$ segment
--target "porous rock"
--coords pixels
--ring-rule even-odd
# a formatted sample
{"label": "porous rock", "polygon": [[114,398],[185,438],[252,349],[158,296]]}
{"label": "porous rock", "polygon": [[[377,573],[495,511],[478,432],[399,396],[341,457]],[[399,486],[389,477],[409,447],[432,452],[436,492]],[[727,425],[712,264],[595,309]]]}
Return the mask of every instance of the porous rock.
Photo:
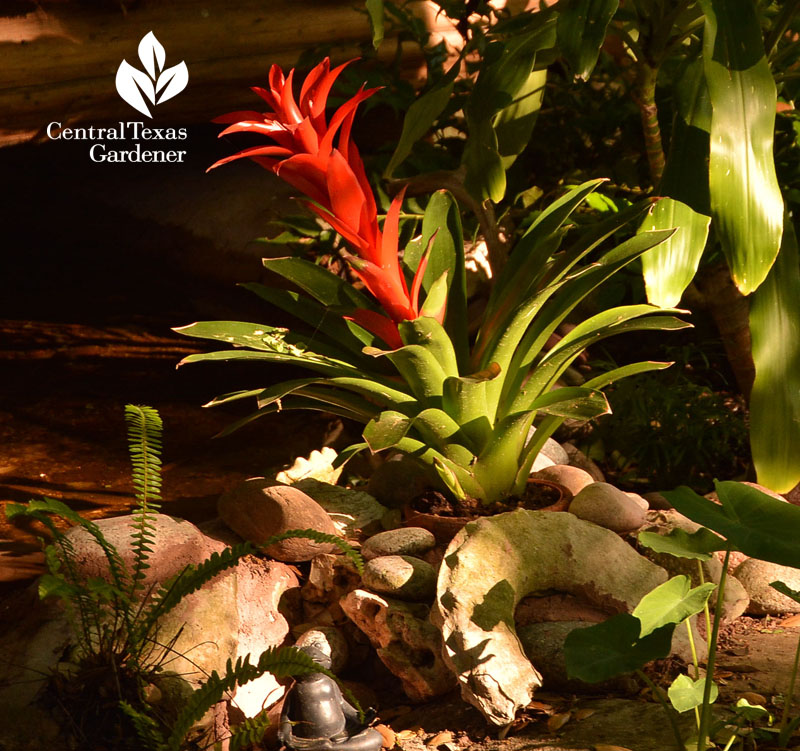
{"label": "porous rock", "polygon": [[556,464],[533,473],[531,476],[537,479],[542,479],[554,482],[566,488],[574,498],[581,490],[595,481],[589,473],[582,469],[565,464]]}
{"label": "porous rock", "polygon": [[[280,484],[266,478],[251,478],[223,494],[218,501],[218,513],[227,525],[245,540],[258,544],[273,536],[291,530],[309,529],[336,536],[337,531],[330,517],[320,505],[305,493],[295,487]],[[331,553],[337,549],[333,544],[317,543],[304,537],[287,539],[269,546],[264,552],[278,560],[288,562],[306,561],[321,553]]]}
{"label": "porous rock", "polygon": [[402,527],[376,534],[369,538],[362,544],[361,553],[364,558],[368,560],[379,556],[396,555],[408,555],[421,557],[435,547],[436,541],[434,535],[429,531],[420,527]]}
{"label": "porous rock", "polygon": [[374,591],[404,600],[423,601],[431,599],[436,589],[436,570],[428,563],[412,556],[404,555],[393,555],[374,558],[366,563],[362,576],[364,587]]}
{"label": "porous rock", "polygon": [[342,609],[358,628],[368,637],[379,658],[390,671],[400,679],[404,691],[411,700],[423,702],[452,691],[456,684],[455,677],[445,664],[441,656],[442,638],[438,629],[432,625],[429,619],[430,608],[422,603],[408,603],[363,590],[354,590],[341,600]]}
{"label": "porous rock", "polygon": [[646,517],[645,509],[635,500],[622,491],[607,483],[597,482],[587,486],[576,495],[569,507],[569,512],[579,518],[596,524],[616,532],[626,532],[638,529],[645,523]]}
{"label": "porous rock", "polygon": [[458,678],[463,698],[478,708],[490,722],[501,725],[511,722],[517,710],[529,703],[536,688],[541,685],[541,677],[522,652],[513,622],[515,606],[524,595],[551,590],[580,595],[599,608],[629,613],[645,594],[666,580],[666,571],[645,559],[613,532],[566,514],[519,510],[470,522],[454,537],[447,550],[440,570],[431,618],[442,634],[444,659]]}
{"label": "porous rock", "polygon": [[759,615],[781,615],[787,613],[800,613],[800,604],[770,586],[770,582],[781,581],[795,591],[800,591],[800,569],[783,566],[758,559],[751,558],[742,562],[735,570],[735,576],[742,584],[749,595],[750,601],[748,612]]}
{"label": "porous rock", "polygon": [[[300,586],[296,574],[283,563],[254,556],[245,556],[233,567],[219,574],[196,591],[183,597],[177,606],[159,621],[159,641],[172,647],[167,657],[169,669],[179,673],[196,686],[213,671],[224,672],[227,661],[250,655],[253,662],[267,648],[281,645],[288,633],[289,625],[279,608],[279,603],[286,590]],[[190,523],[159,515],[153,519],[154,533],[146,571],[147,588],[161,584],[184,568],[186,564],[198,564],[227,547],[227,543],[206,534]],[[270,673],[238,688],[235,701],[246,716],[255,716],[264,705],[280,698],[283,689]],[[87,577],[102,576],[108,578],[108,560],[99,545],[76,528],[68,533],[75,547],[78,573]],[[115,543],[122,559],[129,565],[133,558],[131,531],[135,528],[135,516],[126,516],[96,521],[106,539]],[[177,529],[177,545],[170,544]]]}

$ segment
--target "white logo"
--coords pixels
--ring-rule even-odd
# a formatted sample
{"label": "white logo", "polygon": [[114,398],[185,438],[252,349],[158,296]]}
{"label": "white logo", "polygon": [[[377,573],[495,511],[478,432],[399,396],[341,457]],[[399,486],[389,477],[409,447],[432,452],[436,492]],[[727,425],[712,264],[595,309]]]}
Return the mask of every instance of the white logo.
{"label": "white logo", "polygon": [[188,82],[188,69],[184,61],[164,70],[166,56],[165,49],[150,30],[141,40],[138,47],[138,55],[147,73],[132,66],[124,59],[119,67],[116,76],[116,87],[119,94],[127,103],[146,116],[153,118],[144,97],[153,105],[159,104],[175,96],[185,88]]}

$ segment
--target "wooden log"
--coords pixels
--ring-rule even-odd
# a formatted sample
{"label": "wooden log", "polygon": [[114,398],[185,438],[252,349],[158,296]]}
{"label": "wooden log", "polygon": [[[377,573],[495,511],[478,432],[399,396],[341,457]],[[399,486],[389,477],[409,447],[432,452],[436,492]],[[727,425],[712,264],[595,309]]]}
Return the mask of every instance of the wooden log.
{"label": "wooden log", "polygon": [[[183,92],[158,106],[154,114],[153,126],[205,122],[229,110],[259,108],[248,87],[265,83],[269,65],[294,66],[301,52],[316,47],[328,49],[338,61],[359,55],[359,45],[371,39],[367,15],[356,12],[352,0],[176,0],[138,3],[124,13],[119,5],[111,1],[87,4],[60,0],[40,0],[36,3],[15,2],[16,16],[0,5],[0,132],[0,146],[33,139],[44,139],[48,123],[105,125],[121,120],[146,120],[119,97],[115,87],[115,73],[123,58],[141,69],[137,51],[140,38],[152,30],[166,50],[166,67],[185,61],[189,72],[189,84]],[[395,44],[383,45],[387,57],[396,53]],[[419,52],[409,64],[419,66]]]}

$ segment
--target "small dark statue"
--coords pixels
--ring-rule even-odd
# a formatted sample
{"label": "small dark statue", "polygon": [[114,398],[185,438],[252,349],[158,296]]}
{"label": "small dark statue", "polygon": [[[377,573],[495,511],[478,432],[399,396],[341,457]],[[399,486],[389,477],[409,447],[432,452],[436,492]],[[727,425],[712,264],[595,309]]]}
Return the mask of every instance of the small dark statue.
{"label": "small dark statue", "polygon": [[[342,695],[337,683],[324,673],[311,673],[298,677],[295,684],[287,694],[282,713],[278,739],[286,748],[298,751],[380,751],[383,737],[376,731],[359,723],[357,710]],[[308,645],[300,648],[322,667],[330,670],[331,658],[315,646]]]}

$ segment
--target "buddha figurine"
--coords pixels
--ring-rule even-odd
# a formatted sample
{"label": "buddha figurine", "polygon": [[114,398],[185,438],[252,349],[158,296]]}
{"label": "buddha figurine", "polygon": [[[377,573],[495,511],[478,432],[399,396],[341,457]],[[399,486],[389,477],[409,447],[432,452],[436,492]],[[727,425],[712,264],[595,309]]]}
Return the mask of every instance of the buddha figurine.
{"label": "buddha figurine", "polygon": [[[358,712],[342,695],[337,683],[327,675],[320,672],[298,676],[294,685],[287,694],[282,712],[278,739],[286,748],[298,751],[380,751],[383,737],[376,731],[359,723]],[[308,645],[299,648],[325,669],[330,669],[331,657],[313,645]]]}

